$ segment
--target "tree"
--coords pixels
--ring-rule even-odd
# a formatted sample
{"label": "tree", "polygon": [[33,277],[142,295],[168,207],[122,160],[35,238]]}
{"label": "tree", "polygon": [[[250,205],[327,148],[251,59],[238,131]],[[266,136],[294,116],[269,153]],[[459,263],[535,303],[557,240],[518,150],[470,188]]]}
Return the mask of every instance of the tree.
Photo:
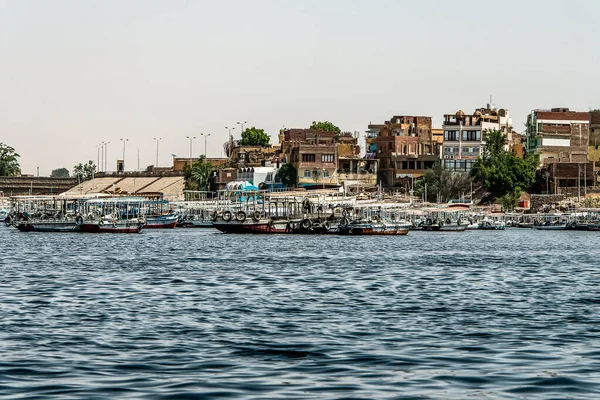
{"label": "tree", "polygon": [[461,194],[470,190],[471,180],[468,173],[464,172],[455,172],[444,169],[440,163],[436,163],[433,168],[427,170],[423,178],[415,183],[414,194],[418,197],[423,196],[426,188],[428,202],[435,202],[439,199],[440,201],[445,202],[458,198]]}
{"label": "tree", "polygon": [[313,121],[310,127],[310,129],[317,130],[319,130],[327,132],[333,132],[340,133],[341,131],[339,127],[328,121],[320,122]]}
{"label": "tree", "polygon": [[96,166],[90,161],[90,162],[84,164],[80,163],[73,167],[73,177],[77,177],[80,181],[82,180],[91,179],[94,175],[96,170]]}
{"label": "tree", "polygon": [[518,157],[512,152],[506,150],[505,147],[506,140],[504,134],[497,130],[490,130],[485,132],[484,137],[486,144],[482,156],[477,159],[471,171],[471,176],[482,183],[484,187],[492,193],[492,195],[499,199],[505,209],[509,209],[517,203],[522,191],[531,187],[535,180],[537,167],[539,163],[538,157],[534,155],[527,155],[522,159]]}
{"label": "tree", "polygon": [[258,146],[265,147],[269,146],[270,138],[264,131],[264,129],[260,129],[255,127],[245,129],[245,130],[241,135],[242,140],[240,144],[244,146]]}
{"label": "tree", "polygon": [[199,158],[191,167],[187,166],[184,169],[184,176],[187,182],[188,189],[195,189],[203,191],[210,191],[211,176],[213,171],[213,167],[211,163],[206,162],[205,158],[202,154]]}
{"label": "tree", "polygon": [[296,185],[297,179],[297,170],[291,163],[287,163],[282,165],[278,172],[278,174],[281,180],[283,185],[287,187],[292,187]]}
{"label": "tree", "polygon": [[69,178],[69,170],[66,168],[60,168],[52,170],[50,177],[57,178]]}
{"label": "tree", "polygon": [[15,151],[15,149],[3,143],[0,143],[0,176],[15,176],[20,172],[20,168],[18,160],[19,156]]}

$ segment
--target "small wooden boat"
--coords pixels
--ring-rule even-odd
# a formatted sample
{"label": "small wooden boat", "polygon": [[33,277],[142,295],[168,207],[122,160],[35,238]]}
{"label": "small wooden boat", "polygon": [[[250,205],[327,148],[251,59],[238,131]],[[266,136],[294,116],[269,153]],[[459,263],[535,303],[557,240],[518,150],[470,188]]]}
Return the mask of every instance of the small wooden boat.
{"label": "small wooden boat", "polygon": [[401,222],[379,220],[377,221],[354,221],[344,225],[340,225],[339,230],[339,234],[344,235],[407,235],[412,225],[403,221]]}
{"label": "small wooden boat", "polygon": [[149,229],[168,229],[175,228],[179,221],[179,215],[172,213],[174,214],[156,215],[150,215],[146,217],[146,223],[144,228]]}

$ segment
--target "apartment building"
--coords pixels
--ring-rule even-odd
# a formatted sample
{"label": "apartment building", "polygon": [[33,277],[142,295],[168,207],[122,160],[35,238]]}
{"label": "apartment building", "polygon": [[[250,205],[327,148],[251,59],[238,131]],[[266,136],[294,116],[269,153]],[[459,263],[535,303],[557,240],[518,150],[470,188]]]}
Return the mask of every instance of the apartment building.
{"label": "apartment building", "polygon": [[464,111],[460,110],[453,114],[444,115],[443,129],[444,133],[442,159],[442,164],[447,170],[469,172],[476,160],[481,154],[485,145],[484,134],[487,130],[498,130],[504,133],[507,138],[507,151],[512,145],[512,120],[507,109],[498,109],[493,105],[487,103],[487,106],[475,110],[472,115],[467,115]]}

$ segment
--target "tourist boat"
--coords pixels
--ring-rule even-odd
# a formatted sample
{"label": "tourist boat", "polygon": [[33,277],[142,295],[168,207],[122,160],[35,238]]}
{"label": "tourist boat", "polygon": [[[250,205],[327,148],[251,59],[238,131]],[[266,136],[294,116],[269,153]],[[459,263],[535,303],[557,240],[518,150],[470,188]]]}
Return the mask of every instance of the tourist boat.
{"label": "tourist boat", "polygon": [[129,219],[125,220],[119,219],[105,218],[98,220],[85,221],[83,220],[78,220],[77,223],[80,232],[89,233],[139,233],[145,225],[145,221],[143,217],[136,219]]}
{"label": "tourist boat", "polygon": [[5,220],[8,215],[8,211],[5,209],[1,209],[0,212],[0,223],[5,221]]}
{"label": "tourist boat", "polygon": [[221,214],[217,213],[213,220],[213,227],[224,233],[291,233],[290,221],[287,219],[279,219],[266,217],[263,211],[258,210],[252,211],[249,216],[247,211],[241,210],[234,212],[230,210],[224,210]]}
{"label": "tourist boat", "polygon": [[15,196],[11,198],[11,206],[12,212],[6,216],[4,221],[6,226],[12,226],[22,232],[72,232],[79,231],[75,221],[75,214],[80,206],[81,199],[61,196]]}
{"label": "tourist boat", "polygon": [[410,223],[403,221],[398,222],[386,220],[366,221],[357,220],[346,224],[341,224],[339,228],[339,234],[344,235],[407,235],[412,225]]}
{"label": "tourist boat", "polygon": [[146,223],[144,228],[149,229],[164,229],[175,228],[179,221],[179,217],[177,214],[171,213],[170,214],[160,215],[150,215],[146,217]]}
{"label": "tourist boat", "polygon": [[117,198],[109,198],[107,199],[100,199],[88,200],[83,203],[79,214],[75,220],[80,232],[89,233],[139,233],[146,224],[146,219],[142,216],[138,216],[139,199]]}

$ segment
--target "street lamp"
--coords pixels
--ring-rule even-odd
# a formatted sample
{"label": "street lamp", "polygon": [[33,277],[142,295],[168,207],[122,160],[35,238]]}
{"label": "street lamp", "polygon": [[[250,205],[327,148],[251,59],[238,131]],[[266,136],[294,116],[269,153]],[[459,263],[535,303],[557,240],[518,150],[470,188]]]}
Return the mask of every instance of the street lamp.
{"label": "street lamp", "polygon": [[204,151],[204,155],[206,161],[207,153],[207,137],[212,135],[210,133],[208,134],[200,133],[200,135],[204,136],[205,142]]}
{"label": "street lamp", "polygon": [[248,121],[244,121],[242,122],[237,122],[237,124],[241,125],[241,133],[245,132],[244,131],[244,124],[248,123],[246,122]]}
{"label": "street lamp", "polygon": [[104,169],[106,173],[107,167],[107,161],[108,145],[112,142],[108,141],[110,142],[105,142],[104,145],[105,150],[104,153]]}
{"label": "street lamp", "polygon": [[101,155],[99,160],[99,171],[104,171],[103,165],[104,161],[104,142],[100,142],[99,146],[100,146],[101,151]]}
{"label": "street lamp", "polygon": [[120,140],[122,141],[123,145],[122,163],[122,168],[123,174],[125,171],[125,150],[126,142],[130,140],[127,138],[121,138]]}
{"label": "street lamp", "polygon": [[228,129],[229,133],[229,135],[230,137],[232,133],[230,132],[233,130],[235,130],[235,127],[227,127],[226,125],[225,129]]}
{"label": "street lamp", "polygon": [[194,136],[186,136],[187,139],[189,139],[190,143],[189,159],[190,163],[190,168],[192,165],[192,141],[197,138]]}
{"label": "street lamp", "polygon": [[99,171],[100,165],[99,167],[100,163],[100,152],[101,146],[100,144],[94,147],[98,148],[97,149],[97,163],[96,167]]}
{"label": "street lamp", "polygon": [[155,138],[157,137],[153,138],[156,142],[156,158],[155,167],[158,167],[159,157],[159,143],[162,139],[161,137]]}

